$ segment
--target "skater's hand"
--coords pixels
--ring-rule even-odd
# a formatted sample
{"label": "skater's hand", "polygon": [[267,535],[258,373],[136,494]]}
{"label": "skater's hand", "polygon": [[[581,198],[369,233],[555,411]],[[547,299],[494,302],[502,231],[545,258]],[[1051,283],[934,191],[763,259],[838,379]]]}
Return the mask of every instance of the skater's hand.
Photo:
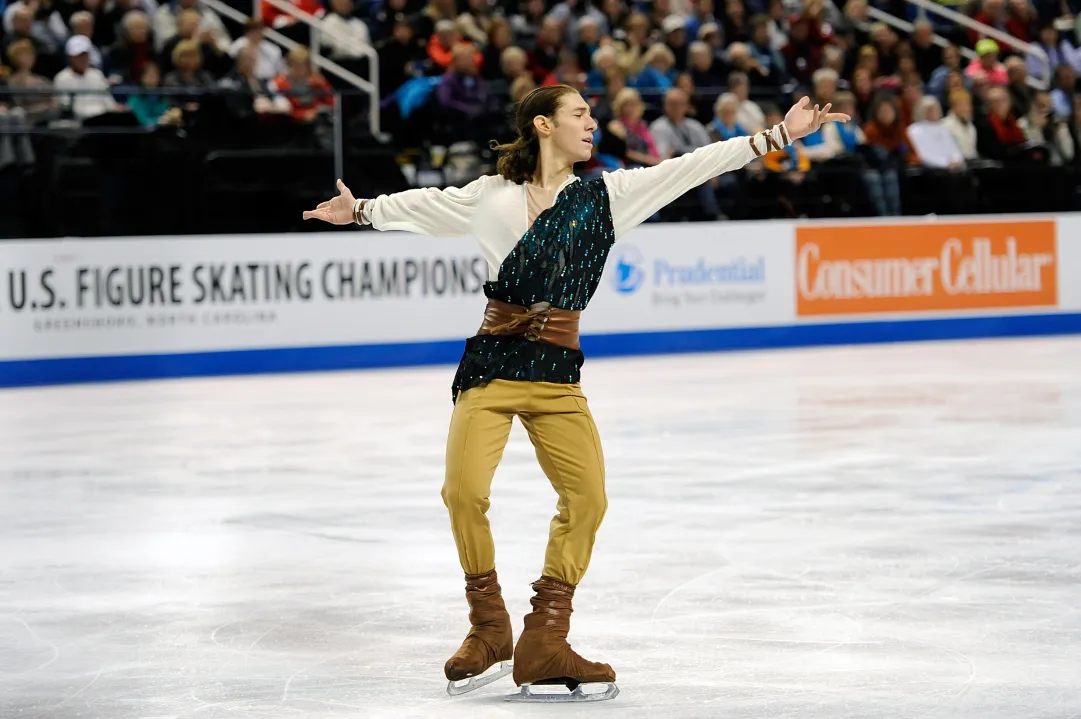
{"label": "skater's hand", "polygon": [[332,199],[321,203],[313,210],[303,212],[303,219],[318,219],[336,225],[345,225],[353,222],[353,207],[355,203],[355,199],[348,187],[346,187],[342,180],[338,179],[336,184],[340,194]]}
{"label": "skater's hand", "polygon": [[790,136],[794,140],[810,135],[819,129],[823,123],[832,121],[847,122],[852,118],[844,113],[834,113],[828,112],[833,105],[829,102],[825,107],[820,109],[818,105],[809,106],[810,100],[805,96],[789,110],[785,117],[784,122]]}

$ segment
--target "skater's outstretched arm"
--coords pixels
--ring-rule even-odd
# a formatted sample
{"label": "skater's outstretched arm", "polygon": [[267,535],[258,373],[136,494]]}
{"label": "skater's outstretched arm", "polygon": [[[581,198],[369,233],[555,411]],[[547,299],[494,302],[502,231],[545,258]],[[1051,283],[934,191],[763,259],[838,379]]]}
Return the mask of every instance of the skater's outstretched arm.
{"label": "skater's outstretched arm", "polygon": [[685,193],[720,174],[741,168],[757,157],[788,146],[797,139],[813,133],[825,122],[834,121],[846,122],[851,118],[846,114],[829,112],[831,105],[810,107],[808,98],[804,98],[790,109],[782,123],[749,137],[739,137],[701,147],[690,153],[663,161],[656,166],[603,173],[609,193],[616,239]]}
{"label": "skater's outstretched arm", "polygon": [[340,178],[337,183],[340,194],[332,199],[319,204],[316,209],[304,212],[303,219],[318,219],[338,226],[352,223],[369,224],[380,231],[393,230],[448,237],[469,234],[472,214],[484,191],[485,184],[494,178],[482,177],[460,188],[452,187],[440,190],[435,188],[418,188],[370,199],[356,199]]}

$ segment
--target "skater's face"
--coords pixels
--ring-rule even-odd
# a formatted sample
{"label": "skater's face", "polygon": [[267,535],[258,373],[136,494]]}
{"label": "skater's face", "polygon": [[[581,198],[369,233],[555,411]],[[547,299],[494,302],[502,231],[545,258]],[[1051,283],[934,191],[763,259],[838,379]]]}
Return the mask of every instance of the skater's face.
{"label": "skater's face", "polygon": [[550,143],[557,156],[573,163],[588,161],[592,155],[593,145],[593,137],[597,124],[590,114],[590,107],[577,92],[567,92],[561,96],[557,110],[552,118],[541,117],[535,118],[534,125],[542,143],[546,142]]}

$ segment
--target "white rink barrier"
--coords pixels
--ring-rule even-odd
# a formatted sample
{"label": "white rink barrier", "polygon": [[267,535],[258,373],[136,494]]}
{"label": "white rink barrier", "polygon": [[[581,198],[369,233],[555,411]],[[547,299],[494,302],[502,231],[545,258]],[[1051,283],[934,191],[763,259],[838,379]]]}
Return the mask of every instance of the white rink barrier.
{"label": "white rink barrier", "polygon": [[[466,338],[481,324],[487,266],[471,240],[418,237],[398,233],[340,232],[319,234],[0,241],[0,387],[109,380],[456,363]],[[613,247],[599,289],[582,319],[583,351],[592,356],[1081,332],[1081,214],[872,221],[718,223],[641,226]]]}

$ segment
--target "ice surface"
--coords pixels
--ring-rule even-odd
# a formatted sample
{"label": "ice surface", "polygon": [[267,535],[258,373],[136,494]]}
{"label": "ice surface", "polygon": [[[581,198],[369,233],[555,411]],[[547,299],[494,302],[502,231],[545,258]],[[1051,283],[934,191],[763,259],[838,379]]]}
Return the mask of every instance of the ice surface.
{"label": "ice surface", "polygon": [[[613,664],[622,692],[614,701],[576,707],[516,706],[501,701],[515,687],[508,678],[463,697],[448,698],[442,668],[468,626],[460,573],[440,492],[452,368],[119,384],[0,392],[0,717],[58,719],[437,717],[559,717],[1039,718],[1081,717],[1081,338],[1061,338],[706,355],[586,362],[583,384],[605,441],[610,505],[572,620],[571,642],[583,655]],[[491,497],[500,573],[517,632],[541,561],[555,498],[517,424]]]}

